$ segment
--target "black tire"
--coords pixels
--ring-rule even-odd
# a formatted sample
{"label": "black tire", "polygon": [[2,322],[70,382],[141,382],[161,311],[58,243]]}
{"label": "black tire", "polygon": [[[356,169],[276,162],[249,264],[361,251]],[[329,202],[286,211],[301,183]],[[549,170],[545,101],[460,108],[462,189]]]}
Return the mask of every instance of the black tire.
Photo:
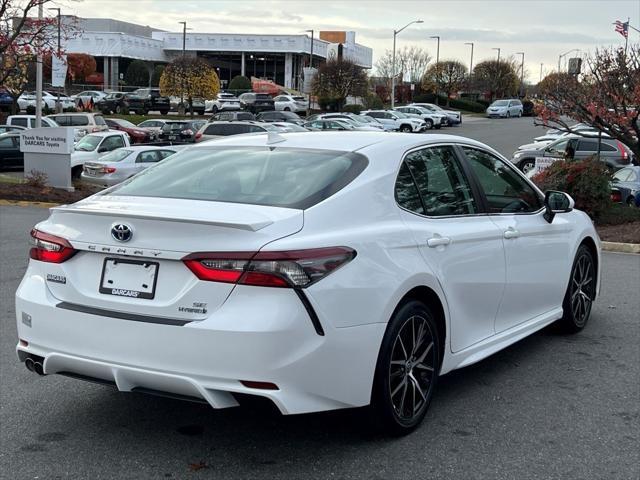
{"label": "black tire", "polygon": [[72,180],[76,180],[80,179],[82,171],[83,171],[83,166],[81,165],[77,165],[71,169],[71,176]]}
{"label": "black tire", "polygon": [[432,120],[430,119],[425,119],[426,127],[428,130],[432,129],[434,125]]}
{"label": "black tire", "polygon": [[627,199],[626,203],[628,207],[635,207],[635,198],[632,196],[631,196]]}
{"label": "black tire", "polygon": [[510,112],[508,111],[507,110],[506,118],[510,118],[511,116]]}
{"label": "black tire", "polygon": [[115,113],[118,114],[124,114],[125,112],[123,110],[123,106],[119,105],[116,105],[115,109]]}
{"label": "black tire", "polygon": [[533,159],[528,158],[523,160],[519,163],[520,170],[524,173],[528,173],[531,169],[535,168],[535,160]]}
{"label": "black tire", "polygon": [[443,125],[439,124],[434,127],[438,130],[442,128],[442,126]]}
{"label": "black tire", "polygon": [[582,330],[588,322],[591,311],[592,303],[595,297],[595,293],[597,276],[595,261],[589,248],[584,244],[579,247],[575,257],[571,271],[569,282],[563,303],[563,316],[559,321],[562,330],[568,333],[576,333]]}
{"label": "black tire", "polygon": [[427,305],[415,300],[410,300],[400,305],[389,322],[380,350],[376,367],[370,410],[374,425],[393,435],[404,435],[409,433],[421,423],[428,409],[437,381],[440,365],[440,341],[434,315]]}
{"label": "black tire", "polygon": [[169,112],[169,110],[160,110],[161,115],[167,115]]}
{"label": "black tire", "polygon": [[404,124],[406,125],[401,125],[400,130],[399,128],[400,132],[408,133],[410,133],[413,131],[412,126]]}

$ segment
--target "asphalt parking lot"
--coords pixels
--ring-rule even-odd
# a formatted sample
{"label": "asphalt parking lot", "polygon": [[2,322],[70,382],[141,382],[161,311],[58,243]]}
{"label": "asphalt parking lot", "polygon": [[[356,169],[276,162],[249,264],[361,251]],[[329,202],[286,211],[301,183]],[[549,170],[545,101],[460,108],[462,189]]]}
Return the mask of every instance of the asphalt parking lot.
{"label": "asphalt parking lot", "polygon": [[[43,479],[90,478],[94,479],[189,478],[285,478],[388,479],[392,478],[449,479],[639,479],[640,473],[640,255],[603,254],[603,289],[586,330],[575,336],[561,335],[550,327],[477,364],[443,376],[424,424],[410,436],[392,440],[368,433],[358,410],[283,417],[261,402],[248,402],[240,408],[215,411],[206,406],[128,393],[59,376],[39,377],[27,371],[15,356],[16,333],[13,296],[27,263],[28,233],[33,224],[46,217],[46,209],[0,205],[0,479]],[[476,118],[443,132],[477,138],[509,156],[518,144],[528,142],[540,129],[529,119],[492,120]]]}

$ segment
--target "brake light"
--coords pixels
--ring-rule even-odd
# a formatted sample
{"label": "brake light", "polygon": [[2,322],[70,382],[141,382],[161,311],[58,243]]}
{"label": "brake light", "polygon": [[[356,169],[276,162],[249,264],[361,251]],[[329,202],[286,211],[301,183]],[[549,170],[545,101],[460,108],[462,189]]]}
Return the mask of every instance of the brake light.
{"label": "brake light", "polygon": [[62,263],[72,257],[77,252],[66,239],[42,232],[32,228],[31,234],[33,247],[30,250],[30,258],[36,260],[51,263]]}
{"label": "brake light", "polygon": [[621,192],[617,190],[613,190],[611,193],[611,201],[614,203],[621,203],[622,201],[622,197]]}
{"label": "brake light", "polygon": [[96,132],[100,132],[102,129],[99,127],[93,127],[91,131],[94,133]]}
{"label": "brake light", "polygon": [[625,146],[619,141],[617,141],[617,144],[618,148],[622,153],[622,160],[626,161],[624,162],[628,164],[629,156]]}
{"label": "brake light", "polygon": [[247,285],[286,288],[304,288],[316,282],[353,259],[356,255],[355,250],[345,247],[330,247],[324,248],[278,252],[249,252],[227,253],[195,253],[183,258],[183,262],[200,280]]}
{"label": "brake light", "polygon": [[116,170],[116,168],[114,167],[102,167],[101,172],[104,173],[114,173]]}
{"label": "brake light", "polygon": [[198,132],[197,134],[196,132],[195,139],[197,141],[202,138],[202,133]]}

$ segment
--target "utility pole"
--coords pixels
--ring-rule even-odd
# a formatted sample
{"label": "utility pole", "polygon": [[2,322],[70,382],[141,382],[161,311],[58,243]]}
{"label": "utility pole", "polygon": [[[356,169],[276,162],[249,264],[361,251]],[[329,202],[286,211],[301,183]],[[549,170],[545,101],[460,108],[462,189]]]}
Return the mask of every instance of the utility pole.
{"label": "utility pole", "polygon": [[182,57],[181,80],[181,89],[180,108],[186,112],[184,105],[184,94],[185,72],[185,64],[186,42],[186,32],[187,26],[186,28],[187,22],[185,21],[177,22],[183,25]]}
{"label": "utility pole", "polygon": [[393,40],[392,63],[392,81],[391,104],[391,108],[394,108],[395,104],[395,97],[396,63],[396,36],[405,29],[409,26],[415,23],[423,23],[423,20],[414,20],[398,30],[393,30]]}
{"label": "utility pole", "polygon": [[492,48],[493,50],[497,50],[498,54],[497,52],[497,59],[498,63],[500,62],[500,58],[501,48]]}
{"label": "utility pole", "polygon": [[439,59],[440,43],[440,36],[432,36],[429,38],[436,39],[437,39],[437,48],[436,59],[436,63],[439,63]]}
{"label": "utility pole", "polygon": [[519,52],[515,53],[518,54],[522,56],[521,62],[521,66],[520,87],[519,92],[522,99],[524,90],[523,86],[524,68],[524,63],[525,53],[523,52]]}
{"label": "utility pole", "polygon": [[[39,40],[38,45],[38,49],[36,71],[36,120],[35,127],[40,129],[42,122],[42,89],[43,73],[42,62],[43,60],[41,50],[41,43]],[[43,5],[41,2],[38,7],[38,20],[41,25],[43,18]]]}

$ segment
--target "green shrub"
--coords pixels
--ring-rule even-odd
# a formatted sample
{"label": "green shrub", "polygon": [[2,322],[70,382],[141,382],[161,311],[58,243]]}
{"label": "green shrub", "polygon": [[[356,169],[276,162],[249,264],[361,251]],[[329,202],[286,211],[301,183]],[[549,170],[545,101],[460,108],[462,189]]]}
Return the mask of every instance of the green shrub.
{"label": "green shrub", "polygon": [[617,225],[634,222],[640,222],[640,208],[635,208],[622,204],[611,204],[611,206],[600,215],[597,220],[597,225]]}
{"label": "green shrub", "polygon": [[329,97],[318,97],[318,104],[321,110],[326,111],[341,111],[342,105],[344,99],[335,98]]}
{"label": "green shrub", "polygon": [[592,219],[597,220],[611,208],[611,174],[604,163],[594,158],[591,158],[579,161],[572,161],[559,160],[553,163],[546,169],[531,178],[542,191],[557,190],[568,193],[575,201],[576,208],[585,211]]}
{"label": "green shrub", "polygon": [[248,77],[240,75],[236,75],[238,76],[233,77],[229,83],[228,88],[230,90],[235,90],[244,92],[252,90],[252,86],[251,81]]}
{"label": "green shrub", "polygon": [[450,99],[450,107],[453,108],[477,113],[481,113],[485,112],[486,108],[483,104],[469,100],[463,99]]}
{"label": "green shrub", "polygon": [[356,104],[348,104],[350,105],[345,105],[342,110],[345,112],[348,112],[358,114],[363,110],[363,106]]}

